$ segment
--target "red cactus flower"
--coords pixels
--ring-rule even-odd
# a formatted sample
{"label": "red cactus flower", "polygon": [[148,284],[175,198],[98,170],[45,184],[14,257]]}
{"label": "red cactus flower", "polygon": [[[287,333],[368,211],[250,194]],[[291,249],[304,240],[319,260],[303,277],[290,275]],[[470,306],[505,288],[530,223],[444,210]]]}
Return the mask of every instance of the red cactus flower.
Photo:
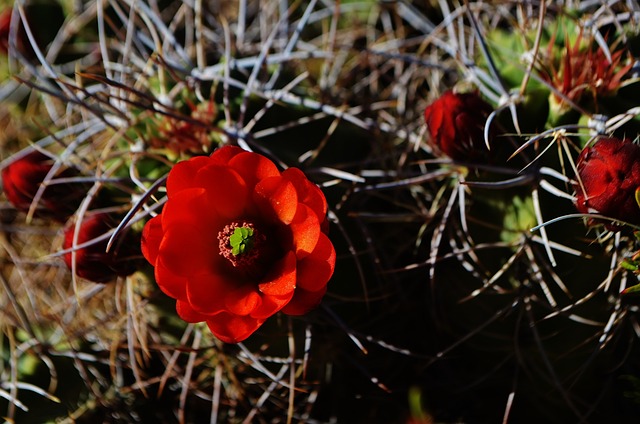
{"label": "red cactus flower", "polygon": [[425,109],[424,114],[430,137],[430,143],[434,148],[455,160],[469,162],[478,162],[486,160],[489,152],[485,145],[484,138],[484,129],[487,118],[492,111],[492,107],[481,98],[476,92],[464,93],[455,93],[451,91],[447,91]]}
{"label": "red cactus flower", "polygon": [[206,322],[214,335],[224,342],[235,343],[246,339],[269,317],[280,311],[290,315],[304,314],[319,304],[327,289],[326,285],[334,270],[336,257],[333,245],[322,230],[326,219],[327,203],[320,189],[309,181],[300,170],[293,168],[280,172],[272,162],[261,155],[230,146],[217,149],[210,157],[197,157],[177,164],[169,174],[167,182],[167,201],[161,214],[150,220],[143,230],[142,251],[145,257],[155,268],[155,278],[162,291],[177,300],[177,313],[187,322]]}
{"label": "red cactus flower", "polygon": [[[65,253],[63,258],[68,268],[72,269],[75,255],[75,269],[76,275],[90,281],[98,283],[105,283],[113,280],[118,276],[127,276],[136,271],[140,258],[139,239],[134,233],[126,233],[115,242],[107,253],[107,245],[109,237],[105,235],[112,229],[116,227],[118,222],[112,214],[100,212],[85,216],[80,225],[77,239],[74,244],[76,223],[69,225],[64,232],[63,250],[75,250],[75,253],[69,252]],[[105,236],[98,240],[101,236]]]}
{"label": "red cactus flower", "polygon": [[[40,187],[47,178],[52,170],[54,162],[50,157],[38,151],[33,151],[25,156],[12,162],[2,170],[2,178],[3,190],[9,202],[17,209],[25,212],[30,209],[34,200],[38,201],[36,216],[50,217],[60,221],[64,221],[75,212],[85,194],[79,186],[71,184],[52,184],[46,187],[39,198],[35,199]],[[73,169],[65,169],[51,177],[64,178],[76,176],[77,172]]]}
{"label": "red cactus flower", "polygon": [[[582,213],[595,213],[632,224],[640,225],[640,208],[636,200],[636,191],[640,186],[640,146],[628,140],[621,140],[613,138],[602,138],[583,150],[577,160],[578,181],[575,185],[576,195],[576,208]],[[607,223],[607,228],[611,230],[620,229],[617,225]]]}

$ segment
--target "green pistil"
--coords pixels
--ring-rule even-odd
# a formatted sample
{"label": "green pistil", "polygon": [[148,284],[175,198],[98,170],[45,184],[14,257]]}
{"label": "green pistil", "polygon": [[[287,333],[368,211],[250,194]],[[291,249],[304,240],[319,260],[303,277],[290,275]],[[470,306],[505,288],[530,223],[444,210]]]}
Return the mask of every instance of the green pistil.
{"label": "green pistil", "polygon": [[255,227],[252,222],[242,221],[236,221],[228,224],[219,232],[217,237],[219,242],[219,254],[225,258],[234,268],[239,269],[248,274],[256,274],[261,268],[261,263],[265,258],[266,238],[265,234]]}
{"label": "green pistil", "polygon": [[231,253],[235,256],[241,255],[251,250],[253,246],[254,242],[253,238],[254,234],[254,230],[249,227],[235,227],[233,234],[229,236],[229,242],[232,249]]}

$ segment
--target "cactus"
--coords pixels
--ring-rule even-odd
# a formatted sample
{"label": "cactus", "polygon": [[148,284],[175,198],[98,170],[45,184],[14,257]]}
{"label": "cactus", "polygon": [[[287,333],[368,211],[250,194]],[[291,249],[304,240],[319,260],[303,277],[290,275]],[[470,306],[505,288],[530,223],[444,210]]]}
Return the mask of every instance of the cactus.
{"label": "cactus", "polygon": [[[28,5],[5,2],[0,18],[0,166],[3,189],[0,213],[0,412],[12,422],[346,422],[633,422],[640,412],[638,344],[639,207],[635,157],[639,131],[637,2],[393,2],[353,1],[251,2],[107,1],[60,2],[45,0]],[[211,266],[189,259],[192,249],[227,249],[235,268],[249,252],[261,253],[260,276],[237,274],[239,291],[208,297],[211,278],[194,289],[192,279],[230,266],[214,253]],[[212,206],[212,214],[241,214],[219,243],[204,244],[193,228],[180,235],[175,228],[209,219],[201,205]],[[227,169],[206,174],[230,183],[203,201],[197,174],[205,161]],[[175,253],[200,269],[165,265],[169,236]],[[229,336],[221,326],[223,318],[236,325],[258,324]],[[230,165],[240,148],[257,153],[237,167]],[[219,304],[207,309],[200,292]],[[258,291],[242,290],[257,278]],[[161,219],[171,210],[171,226]]]}

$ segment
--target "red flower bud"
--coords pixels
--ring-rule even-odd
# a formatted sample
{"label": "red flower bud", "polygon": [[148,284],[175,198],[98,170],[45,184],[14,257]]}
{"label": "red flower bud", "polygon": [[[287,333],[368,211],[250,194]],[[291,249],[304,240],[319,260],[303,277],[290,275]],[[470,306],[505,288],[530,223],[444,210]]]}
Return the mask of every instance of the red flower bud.
{"label": "red flower bud", "polygon": [[[629,140],[621,140],[613,138],[602,138],[583,150],[577,160],[577,166],[579,182],[574,185],[576,192],[576,208],[582,213],[595,213],[633,224],[640,225],[640,208],[636,200],[635,193],[640,184],[640,147]],[[620,229],[614,224],[606,224],[607,228],[611,230]]]}
{"label": "red flower bud", "polygon": [[213,142],[212,135],[212,127],[217,114],[217,108],[215,103],[210,101],[196,105],[188,101],[186,102],[191,110],[189,118],[181,119],[175,117],[165,116],[157,123],[159,136],[149,138],[149,145],[153,148],[167,149],[175,153],[182,153],[187,152],[200,153],[209,149]]}
{"label": "red flower bud", "polygon": [[12,13],[12,9],[6,9],[0,13],[0,52],[7,55],[9,44],[10,25]]}
{"label": "red flower bud", "polygon": [[[93,241],[109,232],[112,228],[116,227],[118,222],[113,215],[106,213],[97,213],[85,216],[80,226],[77,241],[74,245],[74,236],[76,229],[76,224],[71,224],[65,229],[63,249],[67,250],[77,246],[88,244],[75,250],[75,271],[78,276],[97,283],[105,283],[114,279],[118,276],[126,276],[132,274],[137,268],[141,255],[139,247],[139,238],[133,233],[125,233],[115,241],[110,250],[106,251],[109,235],[99,240]],[[63,257],[68,268],[72,270],[73,252],[66,252]]]}
{"label": "red flower bud", "polygon": [[[10,203],[17,209],[25,212],[29,210],[40,187],[51,171],[54,161],[48,156],[38,151],[34,151],[11,163],[2,170],[2,182],[5,195]],[[42,192],[42,196],[38,200],[38,206],[36,210],[36,216],[53,218],[60,221],[64,221],[73,214],[84,197],[86,191],[73,184],[51,184]],[[77,172],[72,169],[66,169],[61,172],[58,172],[54,178],[64,178],[76,176]]]}
{"label": "red flower bud", "polygon": [[[29,56],[33,56],[33,51],[30,47],[29,39],[19,17],[12,23],[13,10],[11,7],[0,12],[0,53],[7,55],[10,50],[10,38],[12,35],[12,26],[16,26],[18,30],[15,30],[15,47],[21,54],[25,54]],[[29,48],[24,47],[29,45]]]}
{"label": "red flower bud", "polygon": [[[48,44],[53,41],[65,20],[65,16],[62,7],[56,2],[28,2],[34,4],[24,5],[23,11],[35,42],[40,50],[45,51]],[[22,18],[16,13],[16,19],[12,20],[14,10],[11,7],[0,12],[0,53],[7,55],[10,49],[15,49],[12,53],[18,53],[28,59],[35,59],[35,52],[26,31]],[[10,47],[10,37],[15,37],[13,41],[15,44]]]}
{"label": "red flower bud", "polygon": [[437,150],[455,160],[469,162],[481,162],[487,160],[489,152],[485,145],[484,138],[484,129],[487,118],[493,110],[491,106],[482,99],[476,92],[464,93],[457,94],[452,91],[447,91],[425,109],[424,114],[430,137],[430,144]]}

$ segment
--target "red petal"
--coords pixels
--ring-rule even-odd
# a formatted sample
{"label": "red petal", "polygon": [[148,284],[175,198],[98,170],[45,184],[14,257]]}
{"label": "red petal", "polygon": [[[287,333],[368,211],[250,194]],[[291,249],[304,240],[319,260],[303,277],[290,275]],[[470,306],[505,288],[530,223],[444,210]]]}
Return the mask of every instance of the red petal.
{"label": "red petal", "polygon": [[297,193],[292,183],[286,179],[279,176],[265,178],[256,184],[253,199],[267,219],[276,219],[285,224],[290,224],[295,215],[298,203]]}
{"label": "red petal", "polygon": [[430,136],[430,142],[441,152],[455,160],[476,160],[475,156],[482,156],[484,150],[475,151],[475,149],[481,147],[483,139],[483,134],[486,117],[491,113],[492,107],[487,103],[475,92],[458,94],[449,90],[425,109],[424,114]]}
{"label": "red petal", "polygon": [[296,214],[290,226],[293,236],[294,245],[296,250],[296,255],[298,259],[303,258],[311,253],[317,245],[321,230],[317,215],[310,208],[303,204],[298,204]]}
{"label": "red petal", "polygon": [[52,168],[52,160],[46,155],[38,151],[34,151],[12,162],[2,170],[2,177],[3,191],[7,199],[15,207],[20,210],[28,210],[41,184]]}
{"label": "red petal", "polygon": [[160,245],[158,257],[163,264],[172,272],[180,276],[189,276],[202,273],[212,272],[222,259],[218,253],[218,247],[217,234],[203,233],[198,227],[176,226],[174,225],[165,230],[163,239]]}
{"label": "red petal", "polygon": [[288,315],[302,315],[317,307],[320,303],[327,290],[326,285],[324,288],[318,291],[314,292],[303,290],[296,290],[294,297],[282,310],[282,312]]}
{"label": "red petal", "polygon": [[296,168],[289,168],[282,172],[282,176],[292,182],[298,194],[298,202],[303,203],[311,208],[316,214],[320,222],[322,222],[327,214],[328,206],[324,195],[318,186],[309,181],[302,171]]}
{"label": "red petal", "polygon": [[165,231],[172,226],[195,227],[210,227],[219,225],[216,219],[215,213],[211,213],[211,206],[205,190],[199,187],[182,190],[170,198],[164,206],[162,213],[162,227]]}
{"label": "red petal", "polygon": [[160,216],[156,216],[146,223],[142,233],[141,243],[142,253],[145,258],[151,265],[155,265],[158,253],[159,246],[163,236],[161,218]]}
{"label": "red petal", "polygon": [[424,112],[425,122],[427,125],[427,130],[433,139],[439,128],[442,123],[443,117],[443,112],[440,104],[437,99],[433,103],[426,107]]}
{"label": "red petal", "polygon": [[199,313],[194,310],[187,302],[181,301],[177,301],[176,305],[176,309],[177,313],[180,317],[180,318],[189,323],[196,323],[206,321],[209,317],[205,315]]}
{"label": "red petal", "polygon": [[261,304],[261,295],[255,290],[255,286],[251,284],[244,284],[239,287],[225,294],[225,305],[228,309],[228,311],[236,315],[248,315],[256,309]]}
{"label": "red petal", "polygon": [[246,182],[250,190],[260,181],[266,178],[274,176],[279,176],[280,172],[272,161],[265,157],[256,153],[250,152],[242,152],[232,157],[228,164],[240,174]]}
{"label": "red petal", "polygon": [[185,189],[196,187],[194,183],[197,172],[203,167],[210,163],[210,158],[203,156],[198,156],[186,161],[182,161],[174,166],[169,173],[166,185],[168,196],[172,196]]}
{"label": "red petal", "polygon": [[223,260],[218,253],[218,245],[217,234],[222,224],[216,220],[220,219],[213,210],[204,189],[200,188],[182,190],[167,202],[162,213],[162,225],[164,232],[158,254],[165,265],[174,273],[184,276],[193,275],[198,273],[209,272]]}
{"label": "red petal", "polygon": [[225,165],[235,156],[246,151],[240,147],[227,145],[217,149],[210,155],[210,159],[217,164]]}
{"label": "red petal", "polygon": [[286,305],[290,302],[294,295],[295,290],[290,292],[284,296],[280,297],[276,296],[263,296],[262,301],[259,307],[252,311],[250,315],[254,318],[265,319],[275,314],[279,311]]}
{"label": "red petal", "polygon": [[259,290],[265,295],[282,297],[292,292],[296,286],[296,257],[294,252],[290,251],[279,261],[275,264],[268,274],[259,285]]}
{"label": "red petal", "polygon": [[249,193],[246,185],[243,179],[237,172],[230,168],[217,165],[203,167],[198,173],[195,179],[197,185],[204,188],[211,204],[219,214],[228,218],[242,216],[249,200]]}
{"label": "red petal", "polygon": [[187,284],[187,299],[194,310],[200,313],[211,315],[216,314],[227,309],[226,302],[226,296],[235,289],[234,281],[230,281],[219,275],[211,273],[189,277]]}
{"label": "red petal", "polygon": [[157,261],[155,268],[155,276],[156,282],[161,290],[166,294],[174,299],[183,300],[187,298],[186,288],[187,282],[187,278],[176,275],[163,265],[161,261]]}
{"label": "red petal", "polygon": [[[628,140],[601,138],[591,146],[582,150],[577,162],[578,172],[582,185],[576,184],[576,207],[580,212],[589,213],[594,211],[607,216],[637,225],[640,221],[640,213],[635,196],[636,189],[640,184],[640,147]],[[611,229],[616,228],[612,224]]]}
{"label": "red petal", "polygon": [[326,235],[321,233],[316,247],[312,253],[297,264],[297,290],[302,289],[310,291],[317,291],[323,288],[327,283],[333,274],[335,267],[336,256],[334,248],[332,244]]}
{"label": "red petal", "polygon": [[222,341],[228,343],[237,343],[243,341],[259,328],[265,319],[256,319],[249,316],[239,316],[224,312],[222,312],[207,320],[207,324],[214,335]]}
{"label": "red petal", "polygon": [[457,108],[457,96],[451,91],[446,91],[441,96],[425,109],[424,115],[428,131],[434,143],[443,151],[442,140],[443,136],[447,137],[450,134],[445,134],[445,131],[450,131],[451,123],[447,119],[455,113],[454,109]]}

